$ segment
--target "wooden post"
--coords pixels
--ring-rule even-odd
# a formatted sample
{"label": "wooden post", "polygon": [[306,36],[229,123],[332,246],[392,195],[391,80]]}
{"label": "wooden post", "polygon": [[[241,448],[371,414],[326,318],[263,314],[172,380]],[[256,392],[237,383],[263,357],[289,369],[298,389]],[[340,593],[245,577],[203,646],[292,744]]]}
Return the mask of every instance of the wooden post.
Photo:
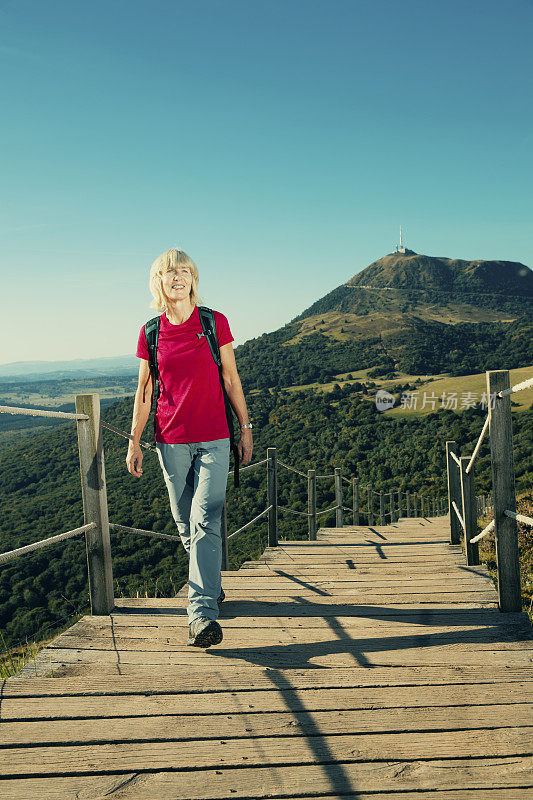
{"label": "wooden post", "polygon": [[316,470],[310,468],[308,471],[308,524],[309,540],[315,541],[317,538],[317,528],[316,505]]}
{"label": "wooden post", "polygon": [[402,516],[402,499],[401,494],[402,494],[400,489],[398,489],[398,518],[399,520]]}
{"label": "wooden post", "polygon": [[414,493],[413,499],[414,509],[414,517],[416,518],[418,515],[418,505],[417,500],[418,502],[418,497],[417,493]]}
{"label": "wooden post", "polygon": [[491,457],[492,481],[492,493],[498,575],[499,607],[502,612],[520,612],[522,608],[517,530],[517,521],[504,514],[505,510],[516,513],[515,481],[510,394],[499,398],[495,394],[510,387],[509,371],[505,370],[486,371]]}
{"label": "wooden post", "polygon": [[470,539],[476,535],[477,529],[477,518],[475,504],[474,473],[473,467],[470,472],[466,474],[466,468],[470,460],[470,457],[461,457],[460,475],[461,497],[465,527],[464,533],[465,541],[465,552],[467,565],[475,565],[479,564],[478,543],[471,544]]}
{"label": "wooden post", "polygon": [[83,505],[84,517],[84,525],[94,521],[96,527],[85,533],[91,615],[108,615],[114,610],[113,577],[106,488],[102,431],[100,420],[100,402],[98,393],[82,395],[76,395],[75,400],[76,413],[88,415],[89,420],[77,420],[77,428]]}
{"label": "wooden post", "polygon": [[359,526],[359,482],[357,478],[354,478],[352,483],[353,487],[353,522],[354,526]]}
{"label": "wooden post", "polygon": [[380,522],[381,526],[386,524],[385,520],[384,505],[384,494],[382,490],[380,490],[379,498],[380,506]]}
{"label": "wooden post", "polygon": [[410,494],[408,490],[406,493],[406,516],[409,517],[410,517]]}
{"label": "wooden post", "polygon": [[368,525],[374,525],[373,516],[373,496],[372,487],[370,483],[367,488],[368,488]]}
{"label": "wooden post", "polygon": [[460,483],[458,471],[458,466],[452,456],[452,453],[456,454],[457,450],[456,442],[452,440],[447,440],[446,445],[447,478],[448,498],[448,510],[450,517],[450,544],[460,544],[460,524],[452,504],[454,500],[459,508],[460,506]]}
{"label": "wooden post", "polygon": [[278,518],[277,495],[277,472],[276,447],[267,448],[267,472],[268,506],[272,505],[268,514],[268,547],[277,547],[278,543]]}
{"label": "wooden post", "polygon": [[229,554],[228,550],[227,527],[227,511],[226,498],[224,498],[221,517],[221,531],[222,547],[221,570],[229,570]]}
{"label": "wooden post", "polygon": [[395,517],[394,500],[394,493],[392,490],[390,493],[389,491],[390,505],[390,509],[391,523],[395,522],[396,521]]}
{"label": "wooden post", "polygon": [[336,514],[336,527],[343,527],[343,519],[342,496],[342,479],[341,468],[334,468],[335,484],[335,492]]}

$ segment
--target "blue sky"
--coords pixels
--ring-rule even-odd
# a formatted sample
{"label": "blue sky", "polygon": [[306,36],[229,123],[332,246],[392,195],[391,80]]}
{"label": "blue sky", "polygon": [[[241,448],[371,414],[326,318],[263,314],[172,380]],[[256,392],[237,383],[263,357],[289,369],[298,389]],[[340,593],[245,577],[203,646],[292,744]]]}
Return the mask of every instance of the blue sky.
{"label": "blue sky", "polygon": [[3,3],[0,12],[2,203],[0,234],[2,281],[0,362],[100,357],[134,353],[140,326],[150,317],[149,264],[168,247],[181,246],[198,264],[203,301],[226,314],[237,343],[279,327],[377,258],[395,249],[401,222],[407,245],[418,252],[460,258],[517,260],[532,266],[532,3],[528,0],[495,1],[361,0],[180,1],[96,0],[89,2],[16,0]]}

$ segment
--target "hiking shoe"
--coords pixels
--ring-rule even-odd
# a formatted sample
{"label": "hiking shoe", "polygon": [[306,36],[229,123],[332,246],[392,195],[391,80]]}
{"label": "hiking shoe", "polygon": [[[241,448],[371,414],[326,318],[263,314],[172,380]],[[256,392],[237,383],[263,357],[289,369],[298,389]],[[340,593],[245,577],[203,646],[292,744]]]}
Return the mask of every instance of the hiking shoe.
{"label": "hiking shoe", "polygon": [[221,592],[217,600],[217,601],[219,608],[221,604],[225,598],[225,594],[222,588],[221,591]]}
{"label": "hiking shoe", "polygon": [[223,634],[221,627],[217,621],[204,618],[199,618],[189,624],[189,636],[187,644],[199,647],[208,647],[211,645],[219,644],[222,640]]}

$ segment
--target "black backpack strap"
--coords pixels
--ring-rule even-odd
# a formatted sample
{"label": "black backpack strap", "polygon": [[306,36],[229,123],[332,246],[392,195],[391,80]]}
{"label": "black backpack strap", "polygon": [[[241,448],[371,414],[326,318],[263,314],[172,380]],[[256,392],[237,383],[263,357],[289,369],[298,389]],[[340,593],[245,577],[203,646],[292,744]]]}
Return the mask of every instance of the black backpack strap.
{"label": "black backpack strap", "polygon": [[222,374],[222,365],[216,330],[216,324],[213,310],[205,306],[198,306],[200,319],[203,331],[207,340],[214,360],[218,368],[219,374],[219,378],[223,393],[226,416],[230,437],[230,446],[233,453],[234,463],[234,486],[239,488],[239,456],[237,444],[235,440],[233,421],[233,409],[229,400],[225,387]]}
{"label": "black backpack strap", "polygon": [[145,323],[145,337],[149,354],[149,364],[154,386],[151,411],[155,406],[154,421],[154,442],[156,433],[156,424],[157,404],[160,392],[160,384],[157,357],[157,351],[159,332],[160,320],[160,316],[156,316]]}

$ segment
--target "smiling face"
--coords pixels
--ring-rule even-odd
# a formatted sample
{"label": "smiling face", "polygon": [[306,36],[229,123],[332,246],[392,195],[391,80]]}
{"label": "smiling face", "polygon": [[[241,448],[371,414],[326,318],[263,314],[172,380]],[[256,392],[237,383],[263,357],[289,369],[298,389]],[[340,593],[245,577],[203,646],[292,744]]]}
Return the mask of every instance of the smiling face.
{"label": "smiling face", "polygon": [[199,276],[197,266],[187,253],[177,248],[173,248],[160,255],[150,267],[150,275],[149,284],[153,299],[149,306],[159,311],[163,311],[170,306],[191,304],[193,306],[203,302],[198,290]]}
{"label": "smiling face", "polygon": [[166,270],[161,273],[161,279],[163,291],[170,302],[178,300],[184,300],[190,296],[192,284],[192,273],[190,267],[185,265],[178,264],[174,266],[169,266]]}

